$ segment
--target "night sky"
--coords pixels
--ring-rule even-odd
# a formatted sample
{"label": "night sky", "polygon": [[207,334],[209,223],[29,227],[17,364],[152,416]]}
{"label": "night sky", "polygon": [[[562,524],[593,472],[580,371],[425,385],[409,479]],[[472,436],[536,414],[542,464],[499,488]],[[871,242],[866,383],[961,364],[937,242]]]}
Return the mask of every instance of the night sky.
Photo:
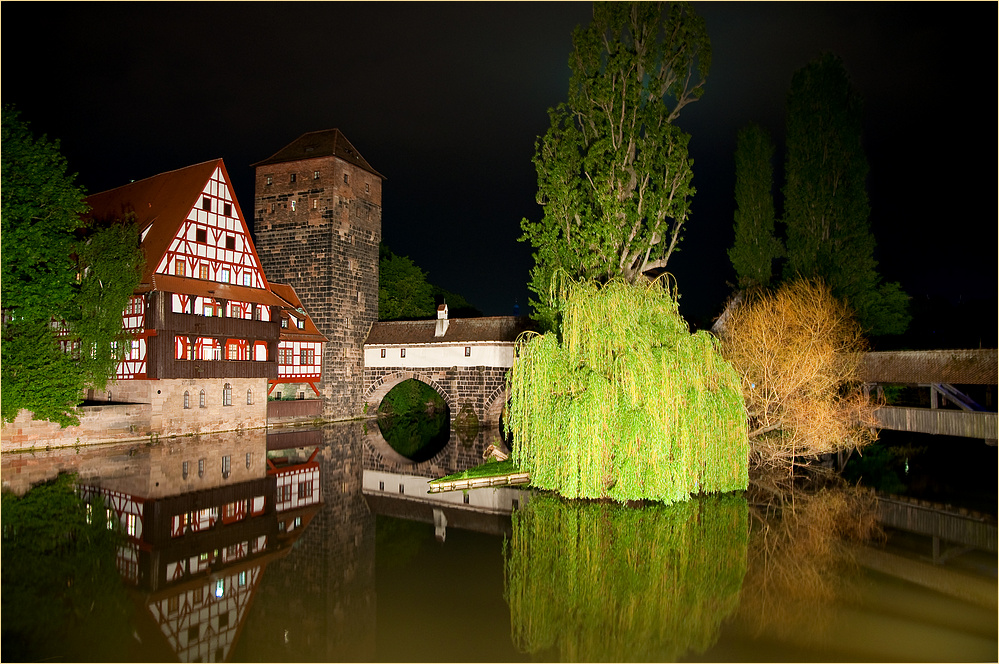
{"label": "night sky", "polygon": [[[547,109],[566,98],[572,29],[592,15],[589,3],[227,3],[127,4],[3,3],[3,104],[14,103],[35,131],[58,139],[79,182],[91,193],[213,158],[224,158],[244,213],[253,209],[253,173],[250,167],[308,131],[339,128],[375,169],[384,174],[383,239],[396,253],[410,256],[437,285],[461,294],[487,315],[511,314],[515,303],[526,309],[530,247],[518,241],[521,217],[540,218],[532,159],[535,139],[547,129]],[[784,104],[793,72],[827,49],[840,56],[864,99],[872,222],[882,276],[899,281],[914,300],[980,301],[995,311],[997,284],[995,3],[806,3],[693,3],[706,22],[714,50],[704,99],[684,109],[679,124],[690,133],[697,192],[684,242],[668,268],[677,278],[683,314],[702,325],[719,311],[736,277],[724,250],[733,242],[734,151],[738,129],[753,120],[770,129],[777,144],[775,179],[782,183]]]}

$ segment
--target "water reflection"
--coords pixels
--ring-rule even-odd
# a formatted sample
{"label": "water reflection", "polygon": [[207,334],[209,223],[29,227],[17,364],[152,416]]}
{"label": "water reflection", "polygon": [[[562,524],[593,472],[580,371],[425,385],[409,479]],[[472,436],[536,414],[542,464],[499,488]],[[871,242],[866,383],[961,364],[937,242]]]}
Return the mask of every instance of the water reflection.
{"label": "water reflection", "polygon": [[[94,628],[92,641],[116,644],[111,657],[136,660],[233,661],[512,661],[535,659],[641,660],[990,659],[996,652],[995,606],[975,606],[882,574],[868,574],[850,564],[849,531],[858,503],[799,492],[768,511],[759,496],[722,496],[670,506],[619,507],[603,504],[568,505],[543,494],[511,487],[428,495],[426,481],[479,464],[488,445],[500,443],[498,430],[484,429],[471,436],[454,435],[434,457],[418,462],[394,452],[374,423],[172,439],[152,443],[2,456],[3,487],[18,493],[61,472],[76,472],[85,495],[105,497],[129,541],[118,553],[118,565],[135,609],[131,618]],[[80,643],[67,643],[60,657],[87,661],[99,655]],[[25,618],[49,627],[42,613]],[[4,612],[3,630],[16,622]],[[4,592],[10,580],[5,561]]]}
{"label": "water reflection", "polygon": [[690,650],[702,652],[717,640],[721,623],[736,609],[746,567],[747,539],[747,507],[744,498],[729,495],[713,496],[666,506],[659,504],[635,507],[604,503],[567,501],[547,493],[534,496],[527,506],[516,514],[506,560],[506,595],[510,606],[514,643],[533,657],[566,661],[672,661]]}

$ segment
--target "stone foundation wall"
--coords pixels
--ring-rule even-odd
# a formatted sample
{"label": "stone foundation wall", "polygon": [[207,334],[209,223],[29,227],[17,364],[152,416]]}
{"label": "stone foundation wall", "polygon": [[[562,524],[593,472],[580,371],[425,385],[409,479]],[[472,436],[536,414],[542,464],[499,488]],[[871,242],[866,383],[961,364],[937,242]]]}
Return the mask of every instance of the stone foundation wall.
{"label": "stone foundation wall", "polygon": [[[85,445],[162,436],[173,436],[263,428],[267,423],[267,378],[224,379],[182,379],[121,381],[108,387],[114,403],[82,407],[80,425],[61,428],[52,422],[32,421],[30,412],[22,411],[13,422],[0,428],[0,448],[4,452],[31,449]],[[226,383],[232,387],[231,405],[223,406],[223,390]],[[94,391],[87,396],[102,403],[108,399],[108,391]],[[201,407],[200,396],[203,389],[205,393],[205,406]],[[184,392],[188,393],[188,408],[184,408]],[[247,391],[252,391],[252,404],[248,404]]]}

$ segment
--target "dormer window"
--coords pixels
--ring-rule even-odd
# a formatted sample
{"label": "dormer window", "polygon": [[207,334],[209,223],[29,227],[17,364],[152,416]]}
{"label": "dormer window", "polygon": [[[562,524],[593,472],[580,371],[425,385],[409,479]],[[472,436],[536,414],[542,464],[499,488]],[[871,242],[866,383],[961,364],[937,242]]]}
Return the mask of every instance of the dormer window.
{"label": "dormer window", "polygon": [[283,328],[287,328],[288,326],[288,318],[284,317],[286,318],[282,318],[281,323],[281,327]]}
{"label": "dormer window", "polygon": [[207,196],[203,196],[202,201],[202,209],[206,211],[211,211],[212,207],[211,202],[211,198]]}

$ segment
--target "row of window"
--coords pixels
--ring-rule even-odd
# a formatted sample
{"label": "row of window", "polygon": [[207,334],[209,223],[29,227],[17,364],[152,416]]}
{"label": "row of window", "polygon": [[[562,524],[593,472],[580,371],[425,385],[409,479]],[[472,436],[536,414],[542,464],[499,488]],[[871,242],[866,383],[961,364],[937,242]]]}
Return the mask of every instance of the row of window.
{"label": "row of window", "polygon": [[[202,210],[211,212],[213,209],[213,199],[209,196],[202,196]],[[223,210],[222,212],[223,216],[230,217],[232,216],[232,207],[231,203],[223,202]]]}
{"label": "row of window", "polygon": [[[222,406],[232,406],[232,388],[230,384],[226,383],[223,388]],[[207,400],[206,391],[202,389],[199,395],[199,408],[207,408]],[[191,408],[191,396],[189,391],[185,391],[183,397],[183,406],[186,410]],[[247,405],[254,405],[252,389],[248,389],[246,395],[246,401]],[[186,477],[186,465],[185,467],[185,479]],[[248,457],[247,463],[250,462]]]}
{"label": "row of window", "polygon": [[[278,361],[279,365],[294,365],[294,352],[292,348],[278,348]],[[301,349],[299,355],[300,365],[312,366],[316,364],[316,355],[314,349]]]}
{"label": "row of window", "polygon": [[[471,347],[464,347],[464,357],[471,357]],[[380,358],[387,358],[387,349],[382,348],[380,352]],[[400,348],[400,357],[405,359],[406,355],[406,348]]]}
{"label": "row of window", "polygon": [[[298,482],[298,499],[312,498],[314,490],[314,480],[308,480],[306,481]],[[278,502],[283,503],[291,501],[292,497],[292,484],[288,484],[278,487]]]}
{"label": "row of window", "polygon": [[[212,279],[209,265],[202,263],[199,267],[198,278],[203,280],[238,285],[239,281],[236,271],[226,267],[220,268],[217,274],[218,279]],[[174,275],[182,277],[186,277],[186,260],[181,258],[177,258],[174,264]],[[253,287],[252,273],[248,270],[242,271],[242,286]]]}
{"label": "row of window", "polygon": [[[291,173],[289,176],[289,183],[297,183],[297,173]],[[320,170],[313,170],[313,180],[320,180]],[[273,176],[269,175],[266,178],[266,185],[269,186],[273,184],[274,180]],[[349,184],[349,173],[343,173],[343,180],[344,184]],[[369,184],[366,183],[366,194],[369,190]]]}
{"label": "row of window", "polygon": [[[226,455],[222,457],[221,473],[223,478],[228,478],[231,473],[231,455]],[[182,476],[185,480],[189,478],[190,472],[190,461],[182,461]],[[204,477],[206,466],[206,459],[202,458],[198,460],[198,477]],[[245,456],[245,464],[247,469],[250,469],[252,464],[252,453],[247,452]],[[202,390],[202,395],[205,393]]]}

